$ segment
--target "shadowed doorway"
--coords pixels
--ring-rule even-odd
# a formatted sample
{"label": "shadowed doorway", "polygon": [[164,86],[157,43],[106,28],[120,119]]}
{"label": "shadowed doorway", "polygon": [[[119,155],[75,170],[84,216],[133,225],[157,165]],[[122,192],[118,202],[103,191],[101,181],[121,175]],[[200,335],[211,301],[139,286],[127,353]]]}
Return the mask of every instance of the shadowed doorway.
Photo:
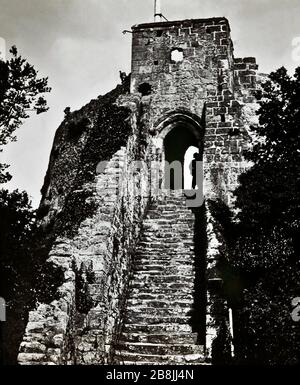
{"label": "shadowed doorway", "polygon": [[164,140],[165,162],[165,182],[164,187],[167,189],[175,190],[179,189],[190,188],[185,181],[185,175],[190,179],[189,173],[192,156],[190,156],[190,149],[193,148],[193,153],[200,152],[198,140],[195,135],[188,126],[185,126],[182,122],[171,129],[171,130],[166,136]]}

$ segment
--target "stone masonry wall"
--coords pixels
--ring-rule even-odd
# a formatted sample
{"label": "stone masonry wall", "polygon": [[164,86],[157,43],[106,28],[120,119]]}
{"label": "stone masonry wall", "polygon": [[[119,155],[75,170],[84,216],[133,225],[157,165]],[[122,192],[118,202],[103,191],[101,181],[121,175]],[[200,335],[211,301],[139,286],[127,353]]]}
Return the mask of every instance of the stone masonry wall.
{"label": "stone masonry wall", "polygon": [[[232,200],[231,193],[237,185],[237,178],[249,165],[245,162],[242,154],[249,144],[251,139],[245,127],[242,111],[246,104],[255,102],[254,93],[257,87],[256,80],[256,73],[258,68],[255,58],[235,59],[233,53],[233,46],[230,35],[230,27],[226,18],[214,18],[210,19],[189,20],[139,25],[133,27],[133,42],[131,92],[135,94],[142,91],[141,86],[147,84],[152,88],[143,99],[147,99],[147,107],[144,112],[147,116],[147,130],[155,139],[160,135],[158,128],[163,119],[179,110],[185,110],[201,119],[205,133],[203,140],[204,148],[204,172],[205,178],[204,191],[207,198],[220,198],[229,204]],[[178,62],[172,61],[172,53],[175,49],[182,53],[182,60]]]}
{"label": "stone masonry wall", "polygon": [[[97,168],[98,175],[90,182],[84,184],[76,193],[86,196],[86,203],[94,206],[94,215],[89,215],[79,225],[73,236],[65,236],[56,238],[47,262],[64,273],[64,281],[58,289],[57,299],[48,304],[37,304],[37,309],[30,313],[18,360],[20,364],[89,364],[109,362],[112,353],[111,348],[115,336],[118,331],[130,268],[131,258],[149,196],[148,174],[131,170],[130,163],[140,155],[139,150],[140,135],[137,126],[139,111],[137,105],[134,101],[129,106],[132,110],[129,123],[132,130],[126,146],[117,151],[105,166],[99,164]],[[78,288],[78,279],[85,282]],[[147,151],[142,154],[147,159]]]}

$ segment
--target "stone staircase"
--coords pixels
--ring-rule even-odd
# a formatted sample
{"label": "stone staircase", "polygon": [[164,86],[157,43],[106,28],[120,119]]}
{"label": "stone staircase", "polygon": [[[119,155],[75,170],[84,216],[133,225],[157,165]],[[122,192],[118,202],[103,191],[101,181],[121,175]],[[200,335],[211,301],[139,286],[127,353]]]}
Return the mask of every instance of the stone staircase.
{"label": "stone staircase", "polygon": [[194,299],[194,283],[195,277],[193,237],[194,233],[194,215],[186,205],[185,198],[181,191],[177,192],[173,191],[168,197],[161,197],[151,206],[143,223],[143,229],[133,264],[133,268],[122,333],[115,351],[115,363],[127,365],[160,364],[200,364],[205,362],[203,346],[197,344],[197,333],[193,333],[191,322]]}

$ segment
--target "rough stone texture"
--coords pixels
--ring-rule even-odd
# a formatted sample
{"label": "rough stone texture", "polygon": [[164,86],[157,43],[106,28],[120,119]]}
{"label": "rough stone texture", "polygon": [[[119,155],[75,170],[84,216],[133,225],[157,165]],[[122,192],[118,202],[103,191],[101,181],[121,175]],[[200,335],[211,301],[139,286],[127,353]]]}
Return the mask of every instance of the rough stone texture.
{"label": "rough stone texture", "polygon": [[[237,186],[237,176],[249,166],[245,164],[242,154],[251,139],[245,125],[242,109],[249,103],[255,103],[254,93],[258,87],[256,74],[258,67],[255,58],[236,59],[233,55],[233,45],[231,40],[229,22],[224,18],[215,18],[211,19],[187,20],[182,21],[139,25],[133,27],[133,47],[131,93],[137,93],[141,84],[148,83],[152,90],[150,95],[144,97],[145,103],[143,110],[147,117],[146,129],[152,134],[153,147],[157,148],[158,154],[163,152],[161,137],[165,135],[166,126],[171,115],[179,114],[200,122],[199,135],[199,147],[204,145],[203,157],[205,178],[204,190],[207,198],[222,198],[229,204],[232,200],[231,192]],[[171,53],[174,48],[183,52],[183,61],[175,63],[171,59]]]}
{"label": "rough stone texture", "polygon": [[128,138],[132,131],[130,123],[130,110],[116,106],[115,102],[120,95],[128,93],[129,89],[130,78],[128,77],[122,85],[118,85],[113,91],[92,101],[79,110],[67,114],[64,120],[57,130],[50,156],[49,164],[42,189],[42,198],[38,213],[38,218],[41,225],[47,227],[47,231],[61,235],[62,232],[75,233],[81,220],[85,219],[82,213],[85,200],[88,196],[88,191],[84,191],[83,186],[90,182],[94,182],[98,162],[110,160],[114,153],[119,150],[121,146],[126,146]]}
{"label": "rough stone texture", "polygon": [[160,196],[156,203],[151,205],[147,215],[143,222],[143,227],[133,263],[134,268],[132,274],[124,318],[123,332],[116,347],[116,363],[123,364],[154,364],[158,362],[166,364],[198,364],[204,362],[204,346],[198,343],[198,336],[193,327],[192,314],[194,310],[194,300],[196,295],[195,278],[194,227],[194,215],[187,207],[183,194],[180,190],[166,196]]}
{"label": "rough stone texture", "polygon": [[[59,299],[48,305],[41,304],[37,306],[37,310],[31,312],[23,341],[20,347],[19,361],[22,365],[49,362],[56,364],[90,364],[107,362],[110,358],[110,345],[120,321],[120,312],[126,291],[130,262],[144,209],[147,204],[149,187],[146,175],[136,173],[133,177],[130,168],[131,161],[136,157],[137,142],[136,127],[136,112],[132,111],[130,126],[132,130],[126,145],[114,154],[103,171],[95,165],[93,181],[79,185],[75,183],[76,190],[70,193],[77,194],[84,193],[86,204],[93,204],[93,214],[88,216],[78,226],[76,218],[74,235],[69,235],[57,237],[50,253],[47,263],[63,269],[65,278],[63,285],[58,288]],[[91,265],[95,278],[93,283],[88,285],[87,295],[92,299],[92,306],[87,314],[81,314],[75,301],[76,291],[74,264],[79,268],[83,265],[87,270]],[[43,340],[44,351],[42,356],[39,350],[38,343]],[[57,181],[50,181],[49,185],[53,186]],[[48,221],[49,215],[40,222]],[[67,173],[67,169],[63,169],[62,174]],[[142,193],[136,196],[136,190]],[[60,210],[64,214],[65,206]],[[61,213],[54,210],[57,216]],[[129,179],[129,183],[123,183]]]}
{"label": "rough stone texture", "polygon": [[[198,147],[204,163],[204,199],[220,199],[230,204],[241,173],[250,166],[243,158],[243,152],[253,140],[249,128],[256,123],[254,117],[257,106],[254,93],[259,87],[263,77],[257,74],[258,67],[254,58],[234,59],[229,23],[225,17],[138,25],[133,27],[132,73],[129,94],[129,79],[110,93],[93,101],[81,110],[67,115],[57,132],[45,181],[39,213],[40,223],[54,240],[47,262],[64,271],[64,281],[57,291],[57,299],[49,304],[37,304],[37,309],[31,312],[19,356],[20,364],[107,364],[116,360],[120,363],[143,362],[159,364],[172,363],[198,363],[211,356],[212,341],[218,336],[219,320],[226,317],[227,309],[218,289],[221,283],[218,267],[220,239],[208,204],[195,212],[195,231],[192,227],[193,215],[187,208],[182,208],[182,199],[171,197],[169,203],[161,204],[163,186],[165,179],[165,162],[168,158],[166,138],[175,133],[181,133],[176,148],[182,144],[184,152],[190,146]],[[192,308],[196,317],[193,322],[205,321],[199,330],[190,325],[188,312]],[[193,269],[193,258],[200,263],[203,275]],[[194,302],[198,294],[204,298],[205,309]],[[182,56],[181,62],[172,60],[174,49]],[[132,161],[140,161],[140,167],[132,171]],[[101,161],[108,161],[104,168],[96,165]],[[184,273],[188,279],[183,283],[180,277]],[[84,290],[78,288],[80,279],[84,284]],[[202,243],[197,241],[197,235],[204,238]],[[128,291],[131,274],[131,292]],[[87,277],[92,271],[93,279]],[[163,262],[164,256],[170,264]],[[181,235],[180,226],[185,228]]]}

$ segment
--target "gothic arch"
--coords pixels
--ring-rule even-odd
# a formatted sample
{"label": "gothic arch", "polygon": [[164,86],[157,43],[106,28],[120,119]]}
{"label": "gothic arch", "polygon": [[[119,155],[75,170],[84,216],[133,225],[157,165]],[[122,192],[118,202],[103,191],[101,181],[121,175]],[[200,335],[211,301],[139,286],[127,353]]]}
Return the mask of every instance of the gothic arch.
{"label": "gothic arch", "polygon": [[200,147],[203,143],[204,133],[204,127],[201,119],[198,115],[194,114],[187,110],[183,109],[178,109],[168,113],[163,117],[158,120],[155,124],[156,131],[158,134],[159,138],[164,139],[174,127],[182,126],[184,128],[190,131],[195,137]]}
{"label": "gothic arch", "polygon": [[[184,169],[186,169],[185,160],[185,154],[190,147],[197,147],[201,156],[202,156],[203,150],[204,130],[200,118],[196,115],[186,110],[180,109],[171,112],[167,114],[156,123],[157,143],[161,151],[162,177],[163,185],[168,188],[175,189],[180,189],[184,188],[185,182]],[[172,165],[171,170],[169,166],[174,164],[174,162],[179,162],[179,166],[181,169],[177,175],[181,181],[179,182],[181,187],[176,183],[177,187],[174,187],[174,172]]]}

